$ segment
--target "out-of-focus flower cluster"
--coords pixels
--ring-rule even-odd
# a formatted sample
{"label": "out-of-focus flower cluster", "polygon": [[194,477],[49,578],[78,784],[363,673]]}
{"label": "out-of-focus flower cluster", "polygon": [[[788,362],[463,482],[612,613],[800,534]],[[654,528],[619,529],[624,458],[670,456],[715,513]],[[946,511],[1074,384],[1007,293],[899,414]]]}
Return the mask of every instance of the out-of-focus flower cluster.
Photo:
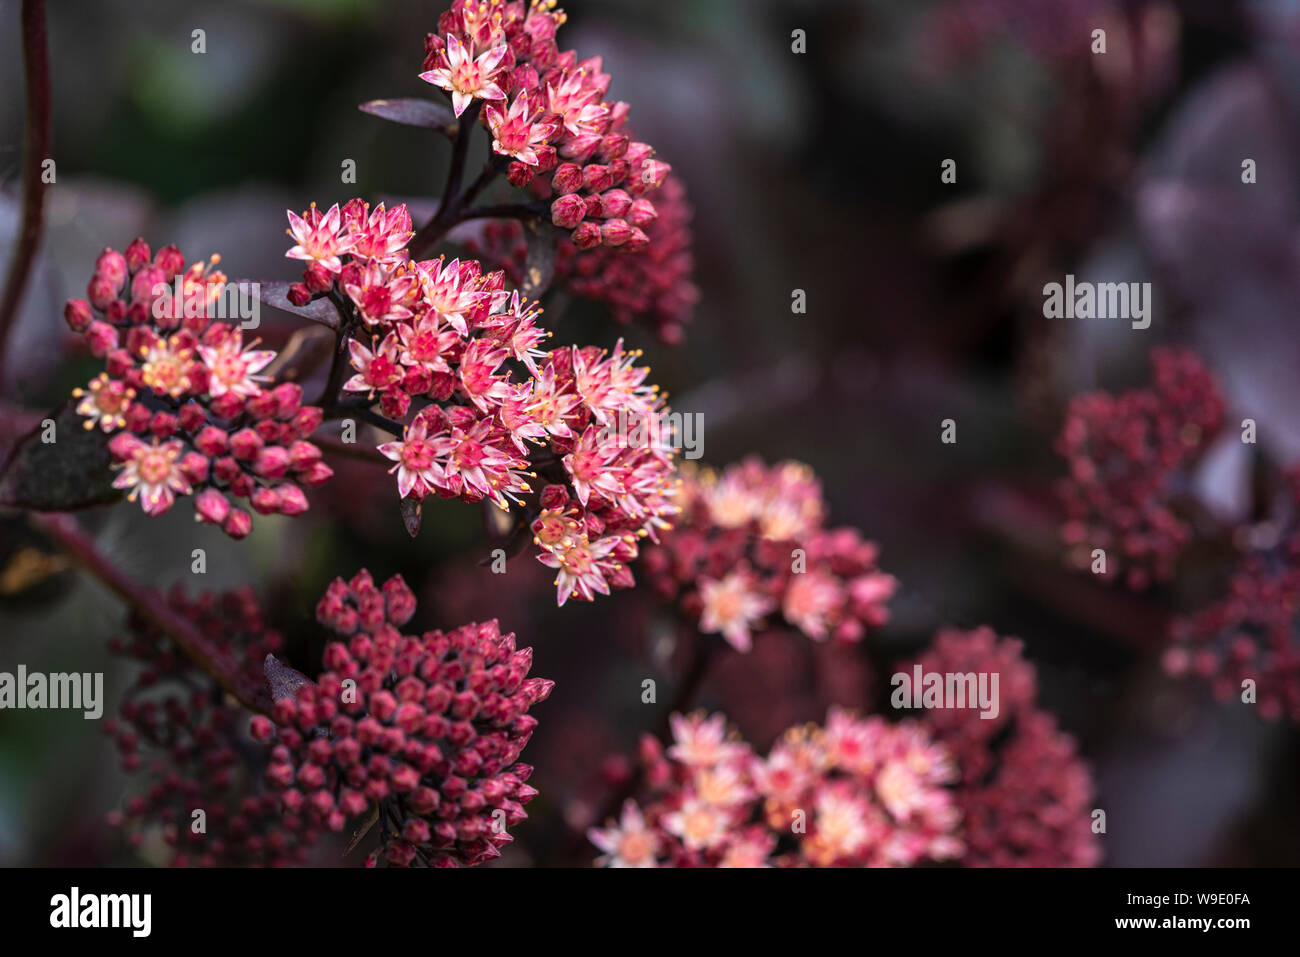
{"label": "out-of-focus flower cluster", "polygon": [[[1035,668],[1021,658],[1021,642],[1000,638],[988,627],[971,631],[941,630],[930,649],[917,660],[926,674],[998,674],[998,715],[988,719],[972,708],[927,708],[922,719],[931,737],[949,751],[959,770],[955,801],[963,816],[964,866],[999,866],[1077,867],[1096,865],[1101,852],[1091,828],[1092,779],[1071,737],[1058,729],[1054,717],[1038,708]],[[911,662],[900,670],[910,672]]]}
{"label": "out-of-focus flower cluster", "polygon": [[309,438],[322,421],[322,410],[303,404],[300,386],[288,382],[271,388],[261,372],[276,355],[244,341],[240,327],[212,319],[227,289],[226,276],[215,268],[219,257],[188,266],[176,246],[164,247],[154,257],[145,241],[137,239],[122,253],[108,248],[98,257],[86,299],[68,300],[64,317],[72,330],[82,335],[92,354],[105,360],[106,370],[74,395],[86,428],[113,434],[108,447],[120,471],[114,483],[153,516],[168,511],[178,495],[196,494],[195,515],[238,539],[248,534],[252,522],[250,512],[232,505],[232,499],[245,499],[260,514],[299,515],[309,507],[302,487],[322,484],[332,473]]}
{"label": "out-of-focus flower cluster", "polygon": [[825,506],[820,484],[808,466],[788,461],[769,467],[755,457],[717,472],[683,470],[683,486],[678,498],[682,513],[673,530],[642,561],[650,580],[663,598],[673,601],[707,634],[720,633],[736,650],[747,651],[752,644],[752,634],[777,617],[814,640],[860,641],[868,629],[882,626],[888,619],[887,604],[898,582],[877,567],[878,548],[851,528],[825,528]]}
{"label": "out-of-focus flower cluster", "polygon": [[[240,866],[302,863],[316,832],[281,814],[279,795],[258,785],[257,744],[247,735],[248,711],[228,696],[158,631],[139,619],[133,619],[130,636],[113,641],[112,650],[141,665],[123,699],[119,718],[106,721],[103,729],[114,739],[125,771],[148,776],[148,789],[127,798],[122,810],[109,814],[109,823],[127,831],[132,846],[152,854],[162,847],[171,866]],[[247,589],[189,599],[177,588],[168,597],[169,607],[194,625],[210,658],[244,686],[262,686],[262,659],[280,646],[280,636],[265,626],[259,608]]]}
{"label": "out-of-focus flower cluster", "polygon": [[1182,348],[1157,348],[1151,352],[1152,386],[1117,394],[1094,392],[1074,397],[1055,447],[1068,464],[1069,474],[1059,485],[1067,517],[1061,532],[1072,563],[1081,569],[1091,567],[1093,549],[1105,550],[1105,569],[1097,575],[1107,580],[1121,579],[1134,590],[1171,578],[1178,555],[1191,539],[1191,528],[1174,510],[1173,500],[1188,489],[1184,470],[1202,454],[1224,423],[1224,402],[1214,377],[1196,355]]}
{"label": "out-of-focus flower cluster", "polygon": [[[675,512],[674,450],[659,441],[635,441],[669,411],[657,387],[647,384],[648,368],[635,365],[639,352],[625,352],[621,340],[610,354],[595,347],[538,350],[547,333],[536,325],[541,309],[505,287],[503,270],[484,274],[477,261],[410,261],[406,248],[411,221],[404,205],[390,211],[353,200],[346,207],[289,216],[297,244],[288,255],[311,261],[300,289],[302,301],[336,287],[349,297],[371,346],[353,338],[349,352],[355,374],[342,386],[368,403],[377,399],[386,416],[407,420],[401,438],[378,447],[394,464],[400,496],[419,500],[430,494],[472,502],[488,499],[504,510],[523,504],[543,563],[556,570],[559,604],[572,597],[583,600],[634,584],[627,565],[638,553],[638,539],[655,535]],[[539,477],[548,484],[536,491],[530,481]]]}
{"label": "out-of-focus flower cluster", "polygon": [[792,727],[763,758],[741,741],[728,738],[724,716],[672,716],[673,744],[665,751],[653,736],[642,740],[646,804],[628,800],[617,823],[587,831],[590,839],[604,854],[596,863],[619,867],[906,866],[929,860],[947,860],[961,855],[960,815],[949,787],[958,774],[946,751],[916,722],[892,724],[877,716],[862,718],[832,707],[824,726]]}
{"label": "out-of-focus flower cluster", "polygon": [[1283,475],[1277,512],[1266,524],[1268,547],[1253,547],[1229,573],[1226,593],[1193,613],[1175,618],[1171,627],[1172,642],[1162,661],[1168,673],[1175,676],[1191,676],[1207,681],[1216,699],[1225,700],[1242,694],[1247,680],[1253,681],[1259,715],[1269,721],[1284,717],[1300,722],[1300,470],[1292,469]]}
{"label": "out-of-focus flower cluster", "polygon": [[926,12],[924,46],[941,64],[962,63],[977,56],[1001,37],[1010,37],[1032,55],[1048,62],[1082,57],[1090,52],[1091,29],[1099,25],[1109,26],[1115,13],[1115,5],[1109,0],[1062,0],[1049,6],[1027,0],[942,0]]}
{"label": "out-of-focus flower cluster", "polygon": [[[646,230],[651,244],[635,253],[598,248],[582,251],[569,239],[558,244],[554,282],[575,295],[607,305],[616,321],[624,325],[639,321],[654,330],[660,339],[670,345],[680,344],[700,293],[693,282],[694,262],[690,224],[692,211],[679,178],[669,175],[654,199],[659,216]],[[523,229],[516,221],[490,221],[470,244],[470,250],[485,260],[504,267],[511,282],[518,285],[526,278],[527,247]]]}
{"label": "out-of-focus flower cluster", "polygon": [[654,158],[650,145],[632,139],[626,130],[628,103],[606,101],[610,81],[598,57],[579,61],[575,51],[560,52],[554,37],[566,18],[553,0],[458,0],[439,19],[438,32],[426,36],[423,80],[446,90],[459,117],[476,99],[486,104],[480,118],[493,137],[493,152],[510,158],[507,177],[516,187],[529,187],[542,199],[551,200],[551,218],[556,226],[571,231],[573,243],[582,250],[603,244],[635,251],[650,242],[645,230],[656,219],[656,208],[647,195],[660,187],[671,167]]}
{"label": "out-of-focus flower cluster", "polygon": [[500,855],[499,847],[513,839],[507,830],[527,817],[523,807],[537,792],[525,783],[533,769],[517,760],[538,722],[527,711],[550,694],[553,682],[527,676],[532,664],[532,649],[517,650],[513,634],[502,635],[495,621],[415,636],[399,631],[415,613],[415,598],[399,575],[379,587],[364,570],[347,582],[335,579],[317,607],[317,618],[341,637],[326,648],[323,674],[276,701],[272,720],[260,716],[253,721],[253,735],[273,745],[266,779],[280,791],[287,816],[307,829],[320,827],[337,832],[375,807],[382,840],[368,864],[454,866],[479,864]]}

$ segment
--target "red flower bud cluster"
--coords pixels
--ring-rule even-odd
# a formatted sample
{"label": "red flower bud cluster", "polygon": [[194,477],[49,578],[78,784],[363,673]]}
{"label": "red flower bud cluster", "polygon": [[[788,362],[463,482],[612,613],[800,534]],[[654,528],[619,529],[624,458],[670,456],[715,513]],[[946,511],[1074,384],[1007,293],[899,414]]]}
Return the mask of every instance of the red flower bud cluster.
{"label": "red flower bud cluster", "polygon": [[1224,423],[1224,402],[1213,375],[1193,353],[1183,349],[1161,348],[1151,351],[1152,386],[1115,395],[1099,391],[1078,396],[1071,401],[1056,449],[1069,465],[1069,476],[1059,484],[1067,518],[1061,530],[1073,564],[1080,568],[1092,567],[1094,549],[1104,549],[1107,562],[1099,576],[1111,581],[1121,576],[1127,587],[1138,590],[1171,577],[1177,557],[1191,539],[1191,528],[1174,510],[1184,471],[1205,449]]}
{"label": "red flower bud cluster", "polygon": [[348,582],[335,580],[317,606],[317,618],[342,638],[326,647],[323,674],[276,701],[272,720],[255,718],[252,731],[262,741],[273,741],[267,780],[280,791],[286,812],[307,826],[337,831],[377,806],[382,842],[369,861],[398,865],[453,866],[478,864],[499,856],[501,846],[513,839],[507,829],[527,818],[522,806],[537,793],[525,783],[533,769],[517,760],[538,722],[527,711],[550,694],[553,682],[527,676],[532,664],[532,649],[517,650],[513,634],[501,635],[495,621],[415,636],[400,631],[415,611],[415,597],[399,576],[378,587],[364,570]]}
{"label": "red flower bud cluster", "polygon": [[[632,254],[600,248],[582,251],[568,238],[558,243],[555,282],[576,296],[607,304],[615,320],[624,325],[639,321],[654,330],[663,342],[674,345],[681,343],[685,326],[690,320],[700,293],[693,281],[694,262],[690,224],[692,211],[679,178],[670,174],[655,199],[658,217],[646,230],[650,245]],[[525,280],[527,248],[522,227],[516,221],[491,221],[483,227],[480,238],[470,243],[471,252],[506,269],[508,280],[517,285]]]}
{"label": "red flower bud cluster", "polygon": [[679,602],[681,609],[707,633],[720,633],[735,649],[748,651],[753,633],[775,615],[814,640],[860,641],[868,629],[882,626],[888,619],[887,603],[898,583],[877,566],[878,548],[850,528],[824,528],[826,508],[819,483],[808,466],[788,461],[769,468],[754,457],[717,473],[683,470],[683,486],[677,499],[683,511],[672,532],[664,536],[660,546],[647,551],[643,565],[662,598]]}
{"label": "red flower bud cluster", "polygon": [[[573,597],[585,600],[634,583],[626,564],[637,556],[639,538],[654,534],[674,512],[673,450],[657,442],[629,442],[619,428],[643,426],[669,412],[657,387],[647,384],[648,368],[634,365],[640,353],[624,351],[621,340],[611,354],[591,346],[542,351],[536,347],[549,335],[536,325],[541,310],[504,286],[504,271],[483,274],[478,261],[408,260],[409,217],[404,206],[388,211],[354,200],[321,216],[313,207],[303,218],[289,214],[297,244],[288,255],[313,260],[309,270],[338,271],[337,283],[355,305],[360,324],[371,329],[371,346],[352,339],[349,354],[356,373],[342,388],[379,403],[384,414],[405,424],[400,439],[377,446],[394,464],[400,496],[420,500],[431,494],[476,503],[488,499],[505,511],[526,503],[541,561],[556,570],[559,604]],[[541,476],[551,484],[537,496],[529,479]]]}
{"label": "red flower bud cluster", "polygon": [[959,836],[960,815],[949,787],[957,773],[948,754],[916,721],[892,724],[877,716],[862,718],[832,707],[824,727],[804,726],[790,729],[763,759],[743,742],[727,738],[724,716],[672,716],[673,745],[665,751],[653,736],[642,739],[646,808],[629,799],[617,824],[588,830],[589,839],[605,854],[596,863],[620,867],[838,867],[903,866],[958,857],[964,849]]}
{"label": "red flower bud cluster", "polygon": [[226,277],[214,268],[219,257],[187,267],[177,247],[169,245],[152,257],[148,245],[138,238],[122,254],[107,248],[97,261],[86,299],[69,300],[64,314],[71,329],[82,335],[92,354],[105,360],[106,370],[85,388],[73,391],[86,428],[115,434],[108,445],[120,471],[114,486],[128,490],[150,516],[168,511],[178,495],[196,494],[196,519],[218,525],[235,539],[249,534],[252,516],[231,502],[243,498],[260,514],[299,515],[309,507],[302,487],[320,485],[333,474],[309,439],[322,420],[322,410],[302,404],[301,388],[292,382],[264,389],[266,377],[258,375],[276,355],[243,343],[241,328],[212,318],[226,288]]}
{"label": "red flower bud cluster", "polygon": [[1208,682],[1215,697],[1222,701],[1243,695],[1250,680],[1260,716],[1270,721],[1283,717],[1300,722],[1300,469],[1286,472],[1278,511],[1265,525],[1271,546],[1254,548],[1231,570],[1225,594],[1195,612],[1175,619],[1171,626],[1172,644],[1162,659],[1167,672],[1176,676],[1191,676]]}
{"label": "red flower bud cluster", "polygon": [[[1091,829],[1091,806],[1094,790],[1088,767],[1079,759],[1073,738],[1057,729],[1054,717],[1036,708],[1036,677],[1033,666],[1023,660],[1020,641],[999,638],[990,628],[969,631],[945,630],[936,635],[933,645],[917,661],[925,673],[998,674],[998,715],[987,719],[975,708],[928,708],[922,718],[934,740],[947,748],[961,771],[955,800],[963,815],[966,851],[959,861],[965,866],[1087,867],[1098,863],[1101,848]],[[899,668],[910,673],[912,662]]]}
{"label": "red flower bud cluster", "polygon": [[532,187],[534,194],[551,201],[551,219],[556,226],[570,231],[574,244],[582,250],[603,244],[635,251],[650,242],[646,230],[659,214],[647,195],[661,186],[671,167],[655,159],[650,145],[632,139],[625,128],[629,104],[605,100],[611,83],[599,57],[579,61],[575,51],[560,52],[554,38],[566,18],[553,2],[458,0],[440,18],[437,31],[426,38],[422,79],[448,92],[458,117],[477,99],[488,104],[480,119],[493,136],[493,153],[511,158],[507,176],[515,187]]}
{"label": "red flower bud cluster", "polygon": [[[240,866],[302,863],[316,834],[282,817],[278,795],[259,786],[259,770],[254,765],[256,744],[247,736],[248,711],[223,692],[212,678],[197,669],[169,640],[139,619],[133,619],[130,637],[113,641],[112,650],[141,664],[120,708],[121,719],[105,721],[105,731],[115,740],[124,771],[148,775],[148,789],[127,798],[123,810],[108,815],[110,824],[125,828],[133,847],[143,848],[154,835],[160,836],[173,866]],[[208,655],[244,686],[263,686],[262,659],[280,646],[280,636],[265,626],[259,608],[247,589],[189,600],[178,588],[167,597],[172,609],[193,623],[204,641]]]}

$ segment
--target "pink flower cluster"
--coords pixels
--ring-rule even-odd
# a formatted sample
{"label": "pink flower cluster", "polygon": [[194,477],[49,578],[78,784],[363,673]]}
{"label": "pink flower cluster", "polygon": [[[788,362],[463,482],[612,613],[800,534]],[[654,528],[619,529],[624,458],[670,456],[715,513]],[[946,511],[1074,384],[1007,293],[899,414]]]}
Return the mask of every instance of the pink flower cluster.
{"label": "pink flower cluster", "polygon": [[[290,219],[297,244],[288,255],[311,259],[302,293],[320,292],[336,283],[350,298],[372,342],[350,341],[353,376],[342,387],[370,401],[377,399],[385,414],[397,420],[410,416],[400,439],[379,445],[379,451],[394,462],[400,496],[419,500],[430,494],[472,502],[490,500],[505,511],[525,504],[542,562],[557,570],[558,601],[586,599],[634,584],[626,565],[638,554],[638,538],[655,535],[675,512],[674,452],[655,443],[629,442],[619,425],[642,423],[668,412],[663,399],[621,340],[610,354],[591,346],[541,351],[537,347],[548,334],[537,326],[540,309],[504,286],[504,272],[483,273],[477,261],[408,261],[409,221],[405,206],[371,211],[358,199],[345,206]],[[529,480],[540,477],[549,484],[537,494]]]}
{"label": "pink flower cluster", "polygon": [[663,599],[676,601],[705,634],[720,634],[738,651],[750,650],[753,632],[766,626],[773,615],[814,640],[860,641],[868,629],[882,626],[888,619],[887,603],[898,583],[877,567],[878,548],[850,527],[825,529],[825,506],[819,482],[807,466],[789,461],[770,467],[752,457],[717,474],[710,471],[686,472],[678,498],[682,513],[673,531],[643,558],[647,574]]}
{"label": "pink flower cluster", "polygon": [[1259,716],[1272,721],[1284,716],[1300,722],[1300,510],[1300,469],[1286,473],[1282,491],[1282,509],[1277,518],[1281,533],[1272,547],[1251,552],[1231,571],[1226,593],[1195,612],[1175,619],[1171,627],[1172,644],[1162,658],[1166,671],[1173,676],[1191,676],[1208,682],[1217,700],[1227,700],[1243,694],[1245,680],[1253,680]]}
{"label": "pink flower cluster", "polygon": [[889,723],[877,716],[862,718],[832,707],[825,725],[790,728],[763,759],[741,740],[728,739],[724,716],[672,716],[673,744],[664,752],[656,740],[647,736],[641,747],[648,804],[627,800],[617,824],[588,830],[589,839],[604,853],[596,863],[618,867],[910,866],[924,861],[953,859],[964,851],[959,835],[960,815],[949,787],[957,773],[947,753],[917,722]]}
{"label": "pink flower cluster", "polygon": [[1213,375],[1191,351],[1160,347],[1151,352],[1152,386],[1115,395],[1099,391],[1077,396],[1070,403],[1056,449],[1069,465],[1069,476],[1059,484],[1067,517],[1061,533],[1073,563],[1080,568],[1091,567],[1093,549],[1103,549],[1106,554],[1105,580],[1121,577],[1128,587],[1137,590],[1172,577],[1176,558],[1191,539],[1191,529],[1173,508],[1183,470],[1201,454],[1224,423],[1224,402]]}
{"label": "pink flower cluster", "polygon": [[[999,675],[999,710],[996,718],[984,718],[976,708],[927,708],[923,719],[929,734],[949,751],[959,770],[955,801],[963,814],[966,850],[960,859],[963,866],[1087,867],[1097,864],[1101,849],[1091,829],[1092,780],[1072,738],[1058,730],[1054,718],[1036,707],[1036,676],[1033,667],[1022,659],[1020,641],[999,638],[990,628],[970,631],[942,630],[918,661],[925,673],[995,673]],[[899,669],[909,673],[911,662]]]}
{"label": "pink flower cluster", "polygon": [[196,517],[239,539],[251,531],[251,514],[230,501],[243,497],[259,514],[299,515],[309,507],[302,487],[323,484],[333,474],[309,439],[322,420],[322,410],[302,404],[301,388],[292,382],[265,388],[267,377],[259,374],[276,356],[243,341],[241,328],[211,318],[226,288],[226,277],[214,268],[219,257],[188,266],[176,246],[164,247],[153,257],[147,244],[137,238],[121,253],[108,248],[100,255],[88,287],[88,299],[68,300],[64,317],[72,330],[82,335],[92,354],[105,360],[107,370],[74,394],[86,428],[115,434],[108,446],[120,470],[115,482],[151,516],[168,511],[178,495],[196,494]]}
{"label": "pink flower cluster", "polygon": [[[694,262],[690,224],[692,211],[679,178],[670,174],[654,199],[659,216],[645,231],[651,243],[635,253],[598,247],[583,252],[569,239],[558,243],[555,282],[576,296],[606,304],[619,324],[642,323],[654,330],[663,343],[679,345],[700,293],[693,281]],[[522,227],[516,222],[503,220],[486,223],[479,238],[468,244],[473,253],[506,269],[508,280],[517,285],[525,280],[527,250]]]}
{"label": "pink flower cluster", "polygon": [[553,1],[458,0],[439,18],[438,31],[426,38],[423,80],[448,92],[458,117],[477,99],[487,104],[480,119],[493,136],[492,150],[510,159],[507,177],[517,187],[531,186],[542,199],[550,199],[553,224],[572,232],[573,243],[582,250],[602,244],[634,250],[648,245],[645,229],[656,219],[656,207],[646,195],[660,187],[671,167],[655,159],[650,145],[632,140],[625,129],[628,103],[606,101],[610,81],[598,57],[580,61],[574,51],[560,52],[554,36],[566,18]]}
{"label": "pink flower cluster", "polygon": [[[152,782],[147,789],[126,799],[123,810],[109,814],[109,824],[127,829],[131,846],[142,849],[155,833],[167,848],[171,866],[237,866],[301,864],[317,835],[282,819],[278,794],[258,788],[257,776],[244,755],[255,744],[246,735],[248,713],[225,694],[166,638],[138,619],[133,621],[131,637],[113,641],[111,648],[141,665],[120,709],[121,720],[106,720],[103,730],[114,739],[126,773],[145,773]],[[252,594],[246,590],[188,600],[179,589],[169,595],[168,605],[195,625],[213,659],[222,662],[246,685],[262,685],[262,659],[280,646],[280,635],[267,629]]]}
{"label": "pink flower cluster", "polygon": [[495,621],[411,636],[399,631],[415,613],[415,598],[399,575],[379,587],[364,570],[347,582],[335,579],[317,607],[317,618],[342,638],[326,647],[323,674],[276,701],[272,721],[260,716],[253,721],[253,736],[273,744],[266,778],[281,794],[286,814],[306,828],[321,827],[336,832],[376,807],[382,842],[368,864],[447,866],[473,865],[498,857],[502,845],[513,840],[507,829],[527,818],[522,806],[537,793],[525,783],[533,769],[517,760],[538,722],[527,711],[550,694],[553,682],[527,676],[532,664],[532,649],[517,650],[513,634],[501,635]]}

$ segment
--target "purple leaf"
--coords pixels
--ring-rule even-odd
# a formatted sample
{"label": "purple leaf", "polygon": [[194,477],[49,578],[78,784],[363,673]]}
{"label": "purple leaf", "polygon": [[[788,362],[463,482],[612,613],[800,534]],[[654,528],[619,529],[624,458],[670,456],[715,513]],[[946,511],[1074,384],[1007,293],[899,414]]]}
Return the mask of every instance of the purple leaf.
{"label": "purple leaf", "polygon": [[256,290],[257,297],[262,303],[278,310],[299,316],[336,330],[339,324],[339,312],[333,301],[327,297],[320,297],[301,307],[294,305],[288,298],[290,283],[279,281],[240,281]]}
{"label": "purple leaf", "polygon": [[290,698],[295,697],[299,688],[304,685],[310,683],[310,679],[293,668],[282,663],[272,654],[268,654],[264,662],[264,672],[273,700],[277,701],[283,698]]}
{"label": "purple leaf", "polygon": [[402,519],[407,532],[413,538],[418,535],[421,525],[421,505],[419,501],[412,498],[402,498],[399,503]]}
{"label": "purple leaf", "polygon": [[457,136],[458,122],[452,110],[444,104],[417,98],[405,98],[403,99],[379,99],[360,104],[358,108],[363,112],[400,124],[437,130],[450,137]]}
{"label": "purple leaf", "polygon": [[[75,400],[70,400],[17,442],[0,472],[0,504],[40,511],[66,511],[115,502],[121,498],[121,492],[112,487],[112,457],[108,449],[109,437],[99,429],[85,429],[87,420],[75,411]],[[47,428],[43,423],[53,419],[53,429]]]}

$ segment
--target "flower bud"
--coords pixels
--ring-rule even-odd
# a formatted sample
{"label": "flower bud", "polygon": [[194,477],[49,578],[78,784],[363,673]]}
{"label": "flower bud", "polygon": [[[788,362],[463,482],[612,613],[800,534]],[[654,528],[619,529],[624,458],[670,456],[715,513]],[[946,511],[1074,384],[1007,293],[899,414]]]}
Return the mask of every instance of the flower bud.
{"label": "flower bud", "polygon": [[612,177],[609,167],[601,164],[590,164],[583,169],[583,186],[592,193],[600,193],[612,186]]}
{"label": "flower bud", "polygon": [[657,218],[658,214],[654,205],[650,200],[643,198],[638,198],[631,205],[626,218],[630,224],[636,227],[643,228],[649,225]]}
{"label": "flower bud", "polygon": [[165,281],[169,283],[181,272],[185,269],[185,259],[175,244],[166,246],[159,250],[153,264],[164,273]]}
{"label": "flower bud", "polygon": [[601,238],[604,243],[611,246],[621,246],[632,236],[632,229],[627,222],[621,219],[609,219],[601,227]]}
{"label": "flower bud", "polygon": [[251,507],[259,514],[273,514],[279,511],[281,503],[281,497],[276,488],[262,487],[255,490],[250,499]]}
{"label": "flower bud", "polygon": [[583,169],[577,164],[568,162],[559,164],[552,179],[552,188],[561,195],[571,193],[581,188],[583,181]]}
{"label": "flower bud", "polygon": [[122,254],[110,248],[106,248],[95,261],[94,277],[107,280],[112,286],[115,292],[121,291],[125,284],[128,274],[127,263]]}
{"label": "flower bud", "polygon": [[586,214],[586,202],[575,193],[569,193],[558,198],[551,206],[552,222],[558,227],[565,229],[572,229],[581,223]]}
{"label": "flower bud", "polygon": [[209,488],[200,493],[195,500],[195,513],[198,520],[209,524],[220,525],[225,521],[230,512],[230,505],[225,495],[215,489]]}
{"label": "flower bud", "polygon": [[327,292],[332,288],[334,279],[333,274],[320,263],[314,261],[303,271],[303,283],[310,292],[314,294]]}
{"label": "flower bud", "polygon": [[588,249],[600,245],[602,238],[601,227],[593,222],[580,222],[572,234],[572,240],[579,249]]}
{"label": "flower bud", "polygon": [[143,267],[149,264],[152,254],[150,247],[142,238],[136,238],[127,247],[125,251],[125,260],[129,271],[133,274]]}
{"label": "flower bud", "polygon": [[519,161],[512,161],[509,165],[507,172],[507,179],[511,185],[517,188],[523,188],[529,185],[536,174],[535,168],[526,163]]}
{"label": "flower bud", "polygon": [[69,299],[65,305],[64,316],[66,322],[71,330],[78,333],[84,333],[90,326],[93,319],[89,303],[83,299]]}
{"label": "flower bud", "polygon": [[229,513],[222,525],[223,531],[232,538],[241,539],[245,537],[251,532],[252,522],[251,515],[243,509],[233,508]]}
{"label": "flower bud", "polygon": [[[601,215],[608,218],[616,218],[623,217],[634,204],[632,199],[627,192],[621,189],[612,189],[605,192],[600,196],[601,206]],[[640,225],[635,222],[631,225]]]}

